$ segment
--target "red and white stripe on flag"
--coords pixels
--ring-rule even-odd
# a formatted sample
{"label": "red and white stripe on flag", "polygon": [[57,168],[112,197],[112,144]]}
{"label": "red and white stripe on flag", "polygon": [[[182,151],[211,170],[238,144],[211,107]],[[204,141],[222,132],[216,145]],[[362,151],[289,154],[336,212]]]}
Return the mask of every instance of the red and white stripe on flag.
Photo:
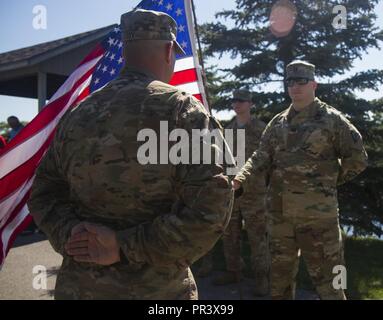
{"label": "red and white stripe on flag", "polygon": [[[57,124],[66,111],[79,103],[92,92],[91,86],[98,63],[109,54],[109,48],[99,44],[79,65],[54,95],[45,107],[0,153],[0,268],[3,264],[4,260],[16,237],[32,220],[26,204],[29,197],[36,169],[47,150],[53,138]],[[184,8],[190,40],[192,55],[178,58],[176,62],[174,75],[170,83],[191,94],[203,102],[208,110],[202,81],[202,77],[195,45],[194,23],[192,17],[191,0],[182,1]],[[118,38],[108,43],[112,46],[118,44]],[[144,5],[146,1],[141,1],[141,8],[146,9]],[[157,10],[162,11],[161,6]],[[110,37],[114,35],[112,31]]]}

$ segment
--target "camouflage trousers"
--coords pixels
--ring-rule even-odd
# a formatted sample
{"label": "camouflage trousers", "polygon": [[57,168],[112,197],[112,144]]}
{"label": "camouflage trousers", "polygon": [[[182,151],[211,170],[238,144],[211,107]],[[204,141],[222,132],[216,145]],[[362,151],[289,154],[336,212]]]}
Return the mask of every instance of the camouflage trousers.
{"label": "camouflage trousers", "polygon": [[238,273],[241,269],[241,238],[242,222],[244,219],[245,225],[245,229],[247,233],[251,251],[252,268],[256,279],[264,277],[268,277],[269,269],[269,250],[266,223],[264,200],[264,194],[257,194],[251,198],[248,197],[235,200],[230,222],[222,237],[224,252],[226,263],[226,270]]}
{"label": "camouflage trousers", "polygon": [[344,265],[342,239],[338,219],[336,215],[323,217],[298,217],[284,216],[282,211],[269,211],[269,231],[270,239],[271,259],[270,282],[272,299],[295,299],[296,276],[298,272],[300,255],[304,258],[308,271],[317,292],[321,299],[332,300],[345,300],[344,290],[333,288],[333,281],[336,274],[333,274],[333,268],[338,265]]}
{"label": "camouflage trousers", "polygon": [[64,256],[63,262],[57,277],[55,289],[55,299],[58,300],[198,300],[198,291],[195,280],[190,268],[180,268],[174,265],[170,265],[166,267],[160,267],[143,263],[118,262],[110,266],[102,266],[89,263],[77,263],[67,256]]}

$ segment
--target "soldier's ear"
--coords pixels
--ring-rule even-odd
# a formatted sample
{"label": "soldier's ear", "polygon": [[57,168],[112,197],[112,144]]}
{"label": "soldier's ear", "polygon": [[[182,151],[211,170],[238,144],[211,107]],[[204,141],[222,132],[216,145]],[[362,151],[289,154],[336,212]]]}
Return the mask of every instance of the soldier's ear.
{"label": "soldier's ear", "polygon": [[318,86],[318,84],[315,80],[311,82],[313,82],[313,89],[316,90]]}
{"label": "soldier's ear", "polygon": [[172,63],[172,60],[174,48],[174,43],[172,42],[167,42],[165,46],[166,54],[166,61],[168,64]]}

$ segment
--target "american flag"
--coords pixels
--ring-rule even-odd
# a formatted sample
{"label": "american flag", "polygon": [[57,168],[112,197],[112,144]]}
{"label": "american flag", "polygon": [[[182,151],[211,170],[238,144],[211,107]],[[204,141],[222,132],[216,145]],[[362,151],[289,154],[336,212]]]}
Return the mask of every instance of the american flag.
{"label": "american flag", "polygon": [[[85,58],[50,100],[46,107],[0,152],[0,268],[3,264],[5,258],[18,234],[25,229],[32,219],[29,213],[26,203],[30,195],[31,187],[34,179],[35,171],[53,139],[56,127],[60,119],[67,110],[77,105],[86,97],[94,91],[99,89],[115,78],[123,67],[121,31],[117,25],[106,38]],[[186,52],[186,56],[177,56],[174,75],[170,83],[193,95],[200,100],[207,106],[195,42],[194,24],[191,5],[191,0],[145,0],[139,3],[138,8],[165,12],[177,20],[178,28],[177,40]]]}

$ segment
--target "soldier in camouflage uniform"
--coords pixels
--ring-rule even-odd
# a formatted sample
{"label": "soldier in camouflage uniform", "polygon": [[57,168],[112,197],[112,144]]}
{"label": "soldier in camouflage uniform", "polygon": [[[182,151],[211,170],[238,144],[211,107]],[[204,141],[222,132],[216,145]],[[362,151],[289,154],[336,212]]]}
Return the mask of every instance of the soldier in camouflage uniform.
{"label": "soldier in camouflage uniform", "polygon": [[344,291],[334,289],[332,285],[334,275],[332,271],[335,265],[343,265],[343,251],[338,216],[337,186],[352,179],[367,167],[367,156],[360,133],[340,112],[315,97],[316,83],[314,79],[315,65],[300,61],[295,61],[287,66],[287,85],[292,104],[289,108],[275,116],[267,126],[262,136],[259,148],[251,157],[234,180],[234,186],[237,190],[242,185],[247,192],[254,192],[247,187],[251,177],[258,177],[257,172],[261,169],[270,168],[271,175],[267,199],[267,210],[270,215],[271,275],[271,296],[275,299],[293,299],[295,294],[295,278],[297,273],[300,252],[305,260],[310,275],[321,299],[345,299]]}
{"label": "soldier in camouflage uniform", "polygon": [[[223,245],[227,272],[215,279],[214,283],[218,285],[222,285],[238,281],[241,269],[241,264],[243,264],[241,257],[241,239],[242,221],[245,220],[245,226],[250,244],[252,260],[252,268],[254,272],[256,285],[255,294],[262,296],[268,294],[268,247],[266,231],[266,224],[264,200],[266,192],[265,172],[259,172],[258,178],[253,180],[255,193],[247,193],[241,197],[235,200],[231,219],[228,227],[225,231],[223,238]],[[228,125],[226,129],[232,129],[234,132],[234,143],[233,150],[237,150],[236,143],[237,129],[245,129],[245,155],[247,160],[258,147],[261,136],[266,124],[254,116],[250,115],[250,110],[253,105],[252,98],[252,93],[246,90],[236,90],[233,94],[233,108],[237,115]]]}
{"label": "soldier in camouflage uniform", "polygon": [[[215,162],[211,164],[140,164],[137,153],[140,146],[137,135],[141,129],[149,129],[156,134],[156,139],[160,140],[160,121],[166,121],[170,131],[176,128],[184,129],[190,134],[192,129],[213,129],[219,125],[194,97],[167,84],[173,74],[176,52],[182,55],[183,51],[176,41],[177,24],[168,14],[143,10],[134,10],[121,16],[121,26],[123,35],[125,66],[118,78],[88,98],[80,106],[66,114],[59,125],[53,143],[38,169],[29,204],[30,210],[40,228],[46,233],[54,249],[64,257],[57,279],[55,294],[55,299],[198,299],[197,289],[189,266],[211,249],[229,222],[233,199],[233,190],[222,165]],[[159,141],[158,146],[169,141]]]}

